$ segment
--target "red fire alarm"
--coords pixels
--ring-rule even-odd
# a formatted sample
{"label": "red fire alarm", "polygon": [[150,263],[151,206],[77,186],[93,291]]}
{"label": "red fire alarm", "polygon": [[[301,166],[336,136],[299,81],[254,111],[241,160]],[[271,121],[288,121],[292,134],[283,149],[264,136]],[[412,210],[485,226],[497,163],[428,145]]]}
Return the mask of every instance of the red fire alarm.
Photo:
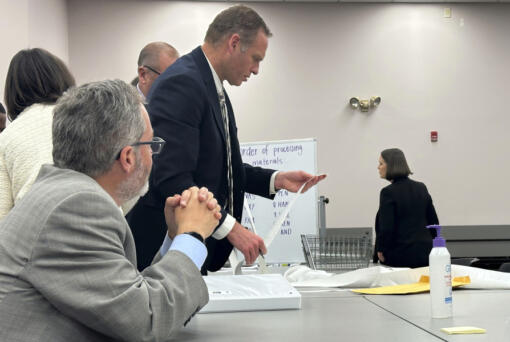
{"label": "red fire alarm", "polygon": [[436,131],[432,131],[430,132],[431,142],[437,142],[438,140],[438,132]]}

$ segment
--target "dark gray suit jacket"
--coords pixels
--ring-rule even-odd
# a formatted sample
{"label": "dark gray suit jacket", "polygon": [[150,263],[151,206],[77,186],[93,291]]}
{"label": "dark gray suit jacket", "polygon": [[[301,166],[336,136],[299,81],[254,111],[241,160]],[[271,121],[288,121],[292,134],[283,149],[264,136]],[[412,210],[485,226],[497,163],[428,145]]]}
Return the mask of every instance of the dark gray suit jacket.
{"label": "dark gray suit jacket", "polygon": [[114,340],[137,341],[166,341],[208,301],[207,288],[195,264],[185,255],[176,251],[170,251],[142,273],[137,272],[134,240],[121,211],[110,196],[91,178],[77,172],[44,165],[31,190],[0,223],[0,341],[105,341]]}

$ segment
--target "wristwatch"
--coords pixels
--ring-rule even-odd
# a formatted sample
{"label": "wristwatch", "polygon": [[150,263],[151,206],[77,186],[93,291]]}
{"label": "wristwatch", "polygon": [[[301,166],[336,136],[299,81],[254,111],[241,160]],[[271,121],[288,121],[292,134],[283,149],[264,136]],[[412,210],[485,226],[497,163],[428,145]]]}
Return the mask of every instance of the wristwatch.
{"label": "wristwatch", "polygon": [[196,232],[186,232],[183,234],[187,234],[192,236],[201,242],[204,243],[204,239],[201,234],[200,234]]}

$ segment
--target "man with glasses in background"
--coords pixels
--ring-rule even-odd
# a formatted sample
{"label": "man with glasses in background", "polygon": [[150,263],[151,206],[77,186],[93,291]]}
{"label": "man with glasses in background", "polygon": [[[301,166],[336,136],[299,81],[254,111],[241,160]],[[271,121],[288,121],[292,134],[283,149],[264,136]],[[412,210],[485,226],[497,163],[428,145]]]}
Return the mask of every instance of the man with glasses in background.
{"label": "man with glasses in background", "polygon": [[145,101],[151,88],[152,84],[160,74],[164,71],[179,58],[179,53],[174,47],[167,43],[163,42],[153,42],[146,45],[140,52],[138,60],[138,83],[136,86]]}
{"label": "man with glasses in background", "polygon": [[207,189],[194,187],[166,200],[165,211],[167,230],[165,241],[156,255],[152,265],[141,273],[137,271],[134,241],[119,206],[138,195],[148,180],[152,164],[152,155],[161,152],[165,141],[154,137],[150,120],[140,97],[132,86],[118,80],[91,83],[69,90],[59,100],[54,110],[53,129],[53,165],[43,165],[36,181],[30,190],[0,223],[0,341],[166,341],[209,301],[207,289],[199,271],[208,253],[203,242],[212,232],[221,217],[217,201]]}
{"label": "man with glasses in background", "polygon": [[[147,101],[147,97],[153,83],[159,75],[179,58],[179,53],[174,47],[167,43],[163,42],[153,42],[146,45],[140,52],[138,60],[138,76],[131,82],[137,89],[145,104]],[[139,199],[139,196],[137,196],[122,205],[122,209],[125,214],[129,213]],[[146,193],[148,189],[148,183],[142,192]]]}

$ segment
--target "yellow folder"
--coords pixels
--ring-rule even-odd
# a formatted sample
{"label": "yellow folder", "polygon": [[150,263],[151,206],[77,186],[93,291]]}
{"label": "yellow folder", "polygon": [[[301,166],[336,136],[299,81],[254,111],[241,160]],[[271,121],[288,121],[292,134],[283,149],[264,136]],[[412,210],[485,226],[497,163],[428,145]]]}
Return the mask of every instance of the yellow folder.
{"label": "yellow folder", "polygon": [[[429,276],[422,275],[418,282],[409,284],[403,284],[397,285],[372,288],[352,289],[351,291],[358,293],[367,294],[407,294],[427,292],[430,291],[430,285]],[[462,277],[457,277],[453,278],[452,283],[452,287],[457,287],[471,283],[469,276],[464,276]]]}

